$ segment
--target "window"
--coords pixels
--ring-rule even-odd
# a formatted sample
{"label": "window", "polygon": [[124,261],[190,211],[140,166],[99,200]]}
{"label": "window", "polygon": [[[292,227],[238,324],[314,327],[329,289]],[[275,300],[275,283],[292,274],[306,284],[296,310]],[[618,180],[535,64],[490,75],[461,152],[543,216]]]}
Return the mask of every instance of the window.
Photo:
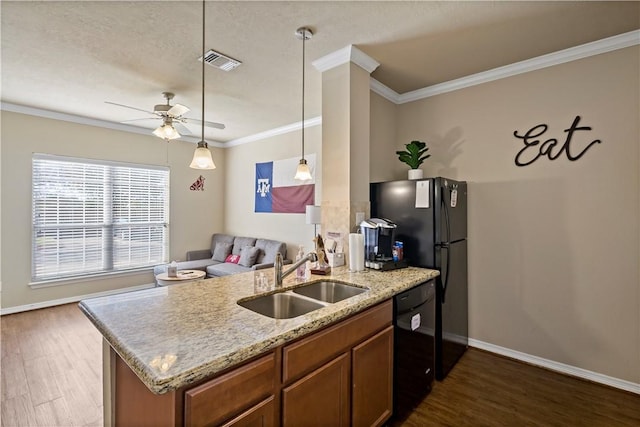
{"label": "window", "polygon": [[168,261],[169,212],[169,168],[107,162],[34,154],[32,161],[32,199],[33,231],[32,254],[32,278],[34,282],[123,271],[156,265]]}

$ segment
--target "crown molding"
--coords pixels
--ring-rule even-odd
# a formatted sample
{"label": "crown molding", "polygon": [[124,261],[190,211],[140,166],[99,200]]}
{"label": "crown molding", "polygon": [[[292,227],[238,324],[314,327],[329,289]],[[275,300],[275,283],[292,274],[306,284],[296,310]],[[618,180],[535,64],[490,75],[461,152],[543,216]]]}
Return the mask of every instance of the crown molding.
{"label": "crown molding", "polygon": [[[402,104],[500,79],[576,60],[640,44],[640,29],[630,32],[512,64],[447,82],[400,94],[373,78],[370,78],[370,89],[395,104]],[[80,116],[9,103],[3,101],[0,105],[1,110],[14,112],[41,117],[151,136],[149,129]],[[344,48],[323,57],[313,62],[313,66],[320,71],[325,71],[339,65],[352,61],[370,73],[380,64],[351,44]],[[221,148],[235,146],[299,130],[301,126],[300,121],[291,124],[226,142],[212,141],[207,140],[210,146]],[[304,128],[316,126],[322,124],[322,116],[305,120]],[[196,143],[201,139],[191,136],[183,136],[178,140]]]}
{"label": "crown molding", "polygon": [[371,76],[370,81],[370,89],[374,92],[387,99],[395,104],[400,104],[401,99],[401,95],[377,80]]}
{"label": "crown molding", "polygon": [[[302,128],[302,122],[296,122],[291,124],[269,130],[237,139],[231,140],[224,144],[224,147],[231,147],[240,145],[265,139],[271,137],[299,130]],[[307,128],[320,125],[322,124],[322,116],[317,116],[317,117],[305,120],[304,123],[304,128]]]}
{"label": "crown molding", "polygon": [[375,92],[396,104],[402,104],[461,89],[537,70],[629,47],[640,44],[640,29],[629,32],[537,57],[472,75],[405,93],[399,94],[372,78],[370,84],[371,90]]}
{"label": "crown molding", "polygon": [[324,56],[312,62],[312,64],[318,71],[323,72],[349,62],[352,62],[362,68],[370,74],[381,64],[375,60],[352,44],[345,47],[339,50]]}
{"label": "crown molding", "polygon": [[[1,110],[50,119],[64,121],[79,124],[115,130],[155,137],[152,133],[151,129],[97,119],[65,113],[5,102],[0,102],[0,108]],[[178,141],[184,141],[194,143],[200,142],[201,138],[186,135],[180,137]],[[208,145],[222,148],[226,145],[218,141],[207,140]]]}

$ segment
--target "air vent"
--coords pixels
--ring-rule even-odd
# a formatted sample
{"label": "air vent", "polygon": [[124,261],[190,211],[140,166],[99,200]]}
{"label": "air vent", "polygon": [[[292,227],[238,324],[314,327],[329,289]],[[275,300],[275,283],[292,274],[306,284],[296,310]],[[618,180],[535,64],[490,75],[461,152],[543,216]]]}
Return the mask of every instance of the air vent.
{"label": "air vent", "polygon": [[[219,69],[226,71],[230,71],[241,65],[241,62],[213,50],[209,50],[205,55],[205,63]],[[201,62],[202,57],[197,59]]]}

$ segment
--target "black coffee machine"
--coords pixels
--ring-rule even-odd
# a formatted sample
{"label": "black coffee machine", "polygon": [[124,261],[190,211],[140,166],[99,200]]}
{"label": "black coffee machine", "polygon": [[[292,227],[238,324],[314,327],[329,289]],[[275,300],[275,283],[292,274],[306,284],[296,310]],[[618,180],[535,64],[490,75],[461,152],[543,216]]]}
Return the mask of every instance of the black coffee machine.
{"label": "black coffee machine", "polygon": [[363,221],[360,225],[360,230],[364,237],[364,247],[365,267],[380,270],[388,270],[406,267],[407,263],[403,260],[394,259],[393,253],[396,242],[395,237],[395,231],[397,226],[393,221],[383,218],[371,218]]}

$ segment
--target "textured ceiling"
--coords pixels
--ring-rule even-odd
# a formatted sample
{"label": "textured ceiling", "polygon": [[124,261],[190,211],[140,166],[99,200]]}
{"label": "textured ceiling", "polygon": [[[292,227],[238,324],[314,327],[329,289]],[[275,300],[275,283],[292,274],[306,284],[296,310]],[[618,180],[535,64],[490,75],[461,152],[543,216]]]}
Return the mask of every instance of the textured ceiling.
{"label": "textured ceiling", "polygon": [[[310,62],[353,43],[381,64],[372,76],[399,94],[640,28],[640,2],[528,2],[438,2],[434,1],[340,2],[206,1],[206,46],[244,62],[237,70],[226,72],[206,67],[206,120],[226,123],[226,130],[207,129],[206,139],[224,142],[300,121],[302,42],[294,37],[295,28],[305,25],[314,29],[314,38],[307,43],[306,119],[321,115],[321,75]],[[202,3],[189,1],[65,1],[5,1],[0,2],[1,24],[1,101],[115,122],[146,117],[143,113],[103,103],[110,101],[148,110],[163,102],[161,91],[176,92],[174,101],[192,108],[187,117],[200,118],[201,75],[199,58],[202,52]],[[201,132],[196,126],[192,131],[196,136]]]}

